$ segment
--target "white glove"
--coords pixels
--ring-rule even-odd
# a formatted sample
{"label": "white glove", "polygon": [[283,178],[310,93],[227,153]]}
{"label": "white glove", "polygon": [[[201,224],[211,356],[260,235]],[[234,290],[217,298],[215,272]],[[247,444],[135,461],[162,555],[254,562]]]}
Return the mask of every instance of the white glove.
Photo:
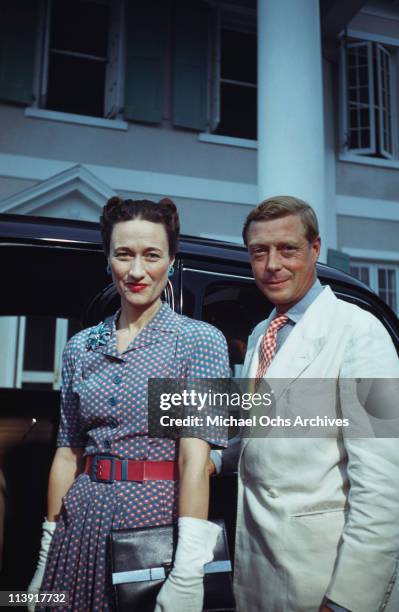
{"label": "white glove", "polygon": [[178,521],[178,541],[174,565],[157,598],[154,612],[202,612],[204,592],[203,587],[204,565],[213,560],[214,550],[221,528],[212,522],[191,517],[180,517]]}
{"label": "white glove", "polygon": [[[57,523],[48,521],[46,517],[42,525],[42,534],[41,545],[39,553],[39,557],[35,573],[26,591],[31,594],[38,594],[40,590],[43,578],[50,546]],[[32,602],[27,605],[29,612],[34,612],[36,603]]]}

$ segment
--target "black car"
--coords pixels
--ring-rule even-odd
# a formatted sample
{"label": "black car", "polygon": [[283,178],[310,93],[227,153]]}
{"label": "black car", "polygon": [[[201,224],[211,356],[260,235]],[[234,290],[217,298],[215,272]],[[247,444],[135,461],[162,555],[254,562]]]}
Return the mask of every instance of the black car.
{"label": "black car", "polygon": [[[54,451],[58,416],[61,353],[67,339],[83,327],[97,323],[117,309],[118,297],[106,274],[106,262],[102,251],[99,228],[96,223],[2,214],[0,218],[1,278],[2,290],[0,326],[0,558],[3,562],[0,577],[0,589],[24,590],[32,577],[39,547],[42,519],[45,514],[48,471]],[[238,376],[245,353],[246,340],[253,327],[270,312],[272,306],[255,286],[246,252],[243,247],[201,238],[182,236],[171,286],[165,297],[177,312],[212,323],[224,333],[228,343],[232,373]],[[399,325],[397,317],[382,300],[358,280],[338,270],[319,264],[318,274],[322,284],[329,284],[337,296],[372,312],[386,326],[399,353]],[[236,479],[234,473],[212,480],[211,515],[226,520],[231,542],[234,529]],[[5,525],[3,552],[1,538],[3,521]]]}

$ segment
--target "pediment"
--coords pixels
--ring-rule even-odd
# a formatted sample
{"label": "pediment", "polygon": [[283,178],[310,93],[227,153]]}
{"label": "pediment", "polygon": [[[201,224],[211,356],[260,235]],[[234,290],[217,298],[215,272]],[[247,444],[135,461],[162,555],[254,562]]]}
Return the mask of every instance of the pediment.
{"label": "pediment", "polygon": [[68,169],[20,192],[0,201],[0,212],[23,214],[97,221],[101,209],[109,198],[117,194],[106,184],[81,165],[76,165]]}

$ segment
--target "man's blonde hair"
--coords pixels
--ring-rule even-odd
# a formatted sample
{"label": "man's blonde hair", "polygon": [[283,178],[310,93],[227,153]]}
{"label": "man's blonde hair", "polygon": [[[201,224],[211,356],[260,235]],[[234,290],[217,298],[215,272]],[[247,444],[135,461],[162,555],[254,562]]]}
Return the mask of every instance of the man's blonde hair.
{"label": "man's blonde hair", "polygon": [[311,206],[301,199],[291,196],[275,196],[267,199],[262,202],[254,209],[250,212],[245,221],[242,234],[245,245],[247,245],[247,237],[249,226],[251,222],[264,221],[283,217],[291,215],[298,215],[301,219],[305,229],[305,235],[309,243],[312,243],[319,235],[318,221],[315,213]]}

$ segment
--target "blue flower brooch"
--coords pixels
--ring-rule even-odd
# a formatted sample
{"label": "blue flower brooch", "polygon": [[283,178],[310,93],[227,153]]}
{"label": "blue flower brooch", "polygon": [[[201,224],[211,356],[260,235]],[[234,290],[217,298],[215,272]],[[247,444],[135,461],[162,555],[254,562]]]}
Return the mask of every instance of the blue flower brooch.
{"label": "blue flower brooch", "polygon": [[98,348],[107,344],[111,336],[111,329],[107,323],[102,322],[99,324],[90,331],[87,341],[86,348],[94,351],[98,349]]}

